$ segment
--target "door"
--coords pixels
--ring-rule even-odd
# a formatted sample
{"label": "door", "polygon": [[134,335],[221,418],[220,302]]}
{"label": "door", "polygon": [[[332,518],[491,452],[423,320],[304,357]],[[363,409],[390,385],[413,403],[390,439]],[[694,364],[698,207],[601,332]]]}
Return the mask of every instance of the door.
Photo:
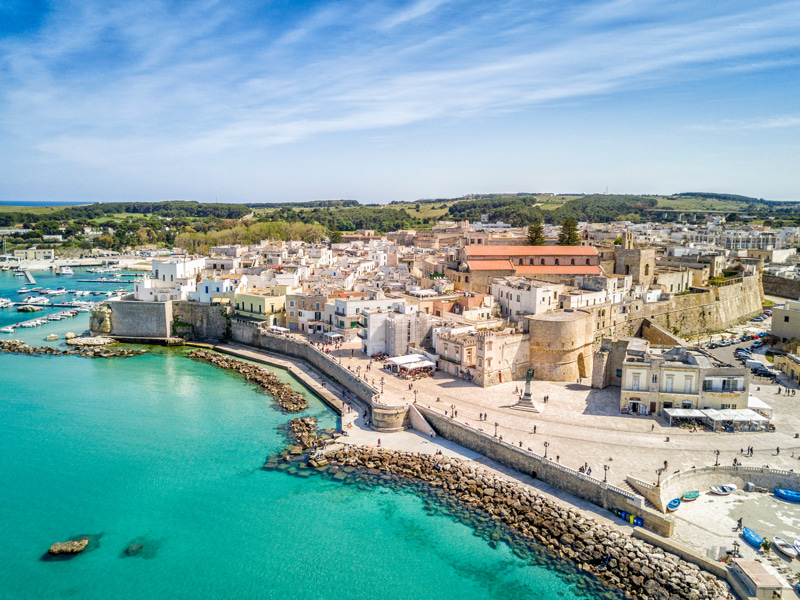
{"label": "door", "polygon": [[656,409],[656,404],[655,402],[651,402],[650,405],[650,413],[653,414],[655,413]]}

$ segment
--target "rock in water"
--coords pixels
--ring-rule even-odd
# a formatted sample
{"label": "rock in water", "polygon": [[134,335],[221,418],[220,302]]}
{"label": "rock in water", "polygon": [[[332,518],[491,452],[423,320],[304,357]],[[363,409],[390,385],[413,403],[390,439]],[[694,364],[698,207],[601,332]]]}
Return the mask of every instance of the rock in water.
{"label": "rock in water", "polygon": [[58,340],[58,335],[54,334],[50,334],[44,339],[47,341],[54,341]]}
{"label": "rock in water", "polygon": [[78,540],[72,540],[65,542],[59,542],[54,544],[49,548],[48,553],[52,555],[67,554],[76,554],[82,552],[88,546],[89,540],[88,538],[82,538]]}
{"label": "rock in water", "polygon": [[65,339],[68,340],[72,339],[76,337],[75,333],[71,332],[67,332],[65,335]]}

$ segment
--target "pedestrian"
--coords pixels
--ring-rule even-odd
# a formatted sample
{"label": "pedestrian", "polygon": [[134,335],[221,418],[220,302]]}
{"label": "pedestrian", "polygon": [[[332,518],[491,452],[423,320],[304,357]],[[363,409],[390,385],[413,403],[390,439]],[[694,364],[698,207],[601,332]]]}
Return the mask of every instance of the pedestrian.
{"label": "pedestrian", "polygon": [[458,418],[457,417],[457,410],[454,410],[454,417]]}
{"label": "pedestrian", "polygon": [[523,445],[522,441],[519,441],[519,447],[521,448]]}
{"label": "pedestrian", "polygon": [[655,423],[651,424],[651,432],[654,431],[654,424]]}
{"label": "pedestrian", "polygon": [[560,462],[560,455],[557,455],[556,457],[556,461],[559,462]]}
{"label": "pedestrian", "polygon": [[592,471],[590,467],[587,470],[587,475],[591,476],[591,473]]}
{"label": "pedestrian", "polygon": [[584,465],[584,470],[585,472],[588,468],[588,463],[585,462]]}
{"label": "pedestrian", "polygon": [[741,516],[737,521],[737,531],[739,531],[743,530],[743,519]]}
{"label": "pedestrian", "polygon": [[533,427],[533,433],[536,434],[537,427],[535,424]]}
{"label": "pedestrian", "polygon": [[664,460],[664,469],[667,469],[668,467],[668,461],[666,460]]}
{"label": "pedestrian", "polygon": [[776,455],[779,455],[780,453],[780,449],[778,446],[776,449]]}
{"label": "pedestrian", "polygon": [[377,446],[380,447],[381,445],[381,440],[379,437],[377,440]]}

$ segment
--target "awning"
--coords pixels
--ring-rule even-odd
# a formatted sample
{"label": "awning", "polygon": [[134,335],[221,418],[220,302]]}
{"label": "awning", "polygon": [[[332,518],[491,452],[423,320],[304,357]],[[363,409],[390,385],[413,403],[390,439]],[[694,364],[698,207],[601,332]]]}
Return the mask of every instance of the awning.
{"label": "awning", "polygon": [[405,366],[409,364],[426,360],[425,355],[415,354],[408,355],[390,358],[389,357],[388,362],[397,366]]}
{"label": "awning", "polygon": [[435,363],[431,361],[427,360],[421,360],[423,361],[418,361],[401,365],[404,369],[411,369],[424,368],[435,367]]}
{"label": "awning", "polygon": [[324,333],[324,336],[328,337],[330,339],[343,339],[343,337],[341,334],[331,331],[332,332],[328,332]]}
{"label": "awning", "polygon": [[760,399],[754,396],[750,395],[748,398],[748,409],[758,412],[763,412],[767,417],[772,417],[773,412],[773,408]]}

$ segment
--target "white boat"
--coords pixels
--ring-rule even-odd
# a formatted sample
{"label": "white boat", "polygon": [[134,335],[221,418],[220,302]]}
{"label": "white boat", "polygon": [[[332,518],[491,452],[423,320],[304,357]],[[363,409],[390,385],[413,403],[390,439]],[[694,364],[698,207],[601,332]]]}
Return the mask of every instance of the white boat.
{"label": "white boat", "polygon": [[51,303],[48,298],[40,296],[37,297],[33,296],[29,296],[23,300],[23,304],[44,305]]}
{"label": "white boat", "polygon": [[74,271],[68,266],[62,266],[58,269],[57,269],[56,273],[60,275],[73,275]]}
{"label": "white boat", "polygon": [[64,295],[68,293],[66,289],[63,287],[56,288],[58,289],[48,291],[48,295],[53,296]]}
{"label": "white boat", "polygon": [[18,271],[13,274],[17,277],[23,277],[26,275],[22,272]]}
{"label": "white boat", "polygon": [[718,495],[724,495],[722,496],[728,495],[737,489],[737,486],[734,484],[726,484],[719,486],[711,486],[709,491],[713,494]]}
{"label": "white boat", "polygon": [[15,303],[10,300],[5,298],[0,298],[0,308],[7,308],[13,306],[14,304]]}
{"label": "white boat", "polygon": [[790,544],[785,540],[777,536],[773,537],[773,545],[781,552],[785,555],[790,558],[794,558],[798,556],[798,551]]}
{"label": "white boat", "polygon": [[800,556],[800,539],[796,538],[794,538],[793,542],[793,546]]}
{"label": "white boat", "polygon": [[0,328],[0,332],[4,333],[8,333],[11,334],[15,333],[15,329],[14,328],[10,326],[8,326]]}

